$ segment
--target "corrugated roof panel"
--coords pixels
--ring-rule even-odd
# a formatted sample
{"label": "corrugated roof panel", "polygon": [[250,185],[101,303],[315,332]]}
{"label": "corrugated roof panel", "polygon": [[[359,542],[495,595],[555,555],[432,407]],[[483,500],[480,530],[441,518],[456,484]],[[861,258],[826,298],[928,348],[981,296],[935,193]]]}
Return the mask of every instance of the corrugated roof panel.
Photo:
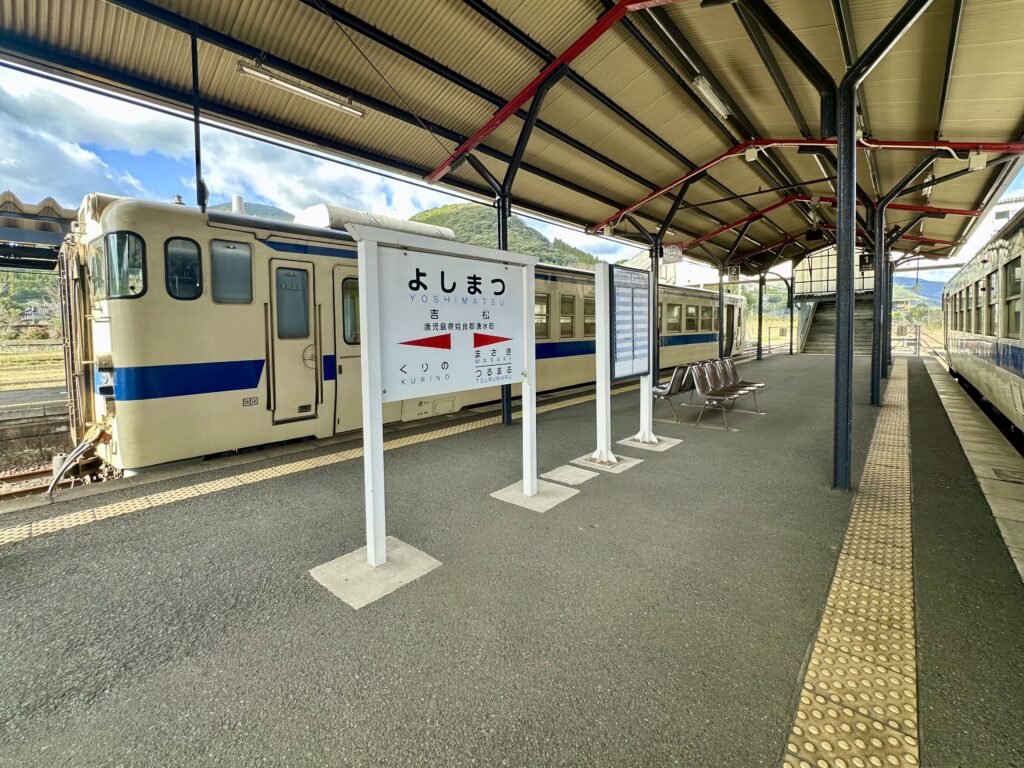
{"label": "corrugated roof panel", "polygon": [[[212,3],[196,0],[159,0],[160,5],[371,95],[465,134],[476,131],[496,107],[387,48],[348,32],[390,82],[385,83],[338,27],[321,13],[299,1]],[[190,86],[188,36],[98,0],[0,0],[0,27],[10,33],[187,93]],[[563,80],[550,93],[541,118],[630,170],[623,174],[538,130],[530,141],[525,160],[624,205],[649,191],[632,173],[660,185],[682,174],[685,164],[573,84]],[[998,0],[975,0],[967,4],[943,131],[951,139],[1008,140],[1019,130],[1024,102],[1024,48],[1019,43],[1024,4]],[[540,59],[464,4],[431,0],[413,4],[334,0],[341,7],[505,98],[513,96],[543,66]],[[450,140],[437,141],[421,128],[373,111],[361,120],[237,75],[237,56],[201,42],[202,88],[208,98],[312,135],[425,168],[440,163],[454,147]],[[705,162],[731,144],[645,49],[621,27],[610,31],[572,65],[598,88],[695,164]],[[951,0],[937,0],[870,76],[863,91],[876,138],[931,138],[947,41]],[[732,9],[726,6],[703,9],[694,1],[664,8],[763,136],[793,137],[797,127]],[[560,53],[598,18],[603,7],[591,0],[491,0],[493,7],[554,53]],[[771,5],[836,78],[844,66],[831,4],[771,0]],[[613,213],[607,204],[522,171],[514,191],[526,200],[564,212],[566,218],[595,222]],[[712,172],[719,185],[704,180],[688,192],[687,201],[707,201],[764,188],[771,183],[742,159],[727,161]],[[903,0],[849,0],[857,47],[862,50],[900,7]],[[935,189],[931,204],[970,207],[979,204],[998,173],[990,170]],[[818,95],[779,48],[771,46],[812,130],[818,126]],[[920,154],[876,152],[883,189],[895,182]],[[814,158],[779,149],[780,159],[803,180],[823,175]],[[514,117],[487,139],[486,145],[510,153],[522,123]],[[741,201],[711,203],[704,210],[719,220],[734,221],[749,210]],[[801,232],[807,223],[791,205],[770,214],[778,228]],[[704,233],[716,227],[710,217],[688,208],[676,218],[679,225]],[[674,57],[651,32],[643,11],[632,19],[667,61]],[[962,232],[963,220],[927,221],[927,233]],[[768,242],[779,239],[777,228],[763,220],[750,228],[751,235]],[[642,207],[648,223],[665,215],[670,201],[665,197]],[[779,199],[785,191],[748,199],[757,208]],[[863,152],[857,168],[862,184],[871,189]],[[479,185],[472,170],[464,165],[455,177]],[[715,239],[719,249],[733,243],[729,232]],[[503,164],[481,155],[490,166],[503,173]],[[829,185],[818,183],[813,190],[828,194]]]}

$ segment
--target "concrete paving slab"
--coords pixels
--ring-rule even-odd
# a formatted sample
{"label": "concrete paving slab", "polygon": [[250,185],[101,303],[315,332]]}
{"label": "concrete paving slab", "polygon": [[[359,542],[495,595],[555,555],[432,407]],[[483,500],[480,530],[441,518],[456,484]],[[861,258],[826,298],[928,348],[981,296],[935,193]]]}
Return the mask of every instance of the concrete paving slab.
{"label": "concrete paving slab", "polygon": [[374,569],[367,561],[367,548],[363,547],[310,570],[310,575],[333,594],[356,610],[372,603],[441,566],[440,561],[392,536],[386,538],[387,561]]}
{"label": "concrete paving slab", "polygon": [[522,480],[490,494],[494,498],[540,513],[545,513],[564,501],[578,494],[580,490],[538,479],[537,492],[534,496],[525,496],[522,489]]}
{"label": "concrete paving slab", "polygon": [[574,486],[580,485],[588,480],[598,477],[600,473],[567,464],[545,473],[540,476],[543,478],[558,483]]}
{"label": "concrete paving slab", "polygon": [[1001,517],[997,517],[997,522],[1004,539],[1008,546],[1017,549],[1024,549],[1024,522]]}
{"label": "concrete paving slab", "polygon": [[588,453],[582,456],[572,460],[572,463],[591,469],[595,469],[608,473],[619,474],[643,462],[643,459],[632,458],[621,456],[615,456],[619,460],[614,464],[604,464],[590,460],[592,455]]}
{"label": "concrete paving slab", "polygon": [[637,441],[632,438],[628,438],[617,441],[617,444],[649,451],[658,452],[664,452],[681,443],[680,439],[657,436],[658,443],[648,443]]}
{"label": "concrete paving slab", "polygon": [[979,478],[979,484],[987,497],[995,497],[1018,502],[1024,507],[1024,484],[1002,480],[996,480],[984,478]]}

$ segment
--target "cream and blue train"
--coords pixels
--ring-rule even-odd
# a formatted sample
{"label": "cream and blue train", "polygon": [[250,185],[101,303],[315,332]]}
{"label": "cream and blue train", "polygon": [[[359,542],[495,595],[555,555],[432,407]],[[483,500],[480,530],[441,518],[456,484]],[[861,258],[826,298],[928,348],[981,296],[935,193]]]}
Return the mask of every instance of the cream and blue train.
{"label": "cream and blue train", "polygon": [[1024,254],[1024,210],[1012,219],[945,285],[943,299],[946,346],[952,372],[966,380],[1019,429],[1024,430],[1024,336],[1022,332],[1022,309],[1024,305],[1024,288],[1022,284],[1022,258]]}
{"label": "cream and blue train", "polygon": [[[115,469],[133,471],[173,461],[305,437],[322,438],[359,428],[361,422],[357,260],[355,245],[341,223],[360,220],[434,236],[453,237],[449,230],[321,206],[312,207],[293,223],[95,194],[86,197],[61,257],[73,432],[77,438],[97,441],[96,454]],[[594,381],[595,317],[593,273],[540,265],[536,275],[537,372],[541,392]],[[717,296],[714,292],[665,286],[661,292],[662,367],[718,355]],[[455,412],[467,406],[500,398],[498,388],[386,404],[385,421],[407,421]],[[744,299],[727,295],[726,340],[729,348],[743,349]]]}

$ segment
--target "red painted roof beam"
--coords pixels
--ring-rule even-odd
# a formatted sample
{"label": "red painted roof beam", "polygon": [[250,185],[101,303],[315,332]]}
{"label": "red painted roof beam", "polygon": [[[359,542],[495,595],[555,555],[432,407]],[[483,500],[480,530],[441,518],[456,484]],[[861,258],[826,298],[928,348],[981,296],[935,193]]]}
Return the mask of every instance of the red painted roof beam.
{"label": "red painted roof beam", "polygon": [[[834,146],[837,142],[833,139],[810,140],[802,139],[760,139],[748,140],[730,149],[697,168],[690,171],[640,200],[624,208],[600,222],[588,228],[588,233],[595,233],[607,225],[619,221],[622,217],[674,189],[685,181],[698,173],[709,169],[727,158],[743,154],[750,147],[766,148],[771,147]],[[975,150],[1000,154],[1024,154],[1024,142],[997,143],[985,142],[935,142],[887,141],[862,140],[857,144],[862,148],[897,150],[923,150],[946,149],[953,151]],[[888,207],[897,210],[913,210],[892,204]],[[963,212],[961,215],[978,215]]]}
{"label": "red painted roof beam", "polygon": [[461,145],[449,158],[426,177],[427,181],[433,183],[438,181],[446,175],[458,159],[475,148],[523,106],[536,92],[538,88],[559,66],[570,63],[586,50],[629,12],[670,4],[680,0],[621,0],[605,13],[564,52],[553,60],[518,94],[496,113],[474,134]]}
{"label": "red painted roof beam", "polygon": [[[811,202],[812,197],[807,195],[791,195],[769,206],[751,213],[746,216],[686,243],[676,243],[679,247],[685,251],[693,248],[709,239],[740,226],[748,221],[762,217],[774,210],[789,204],[799,202]],[[980,211],[905,204],[890,204],[887,209],[932,213],[942,213],[951,215],[976,216],[980,215]],[[828,196],[820,196],[818,201],[834,206],[837,198]]]}
{"label": "red painted roof beam", "polygon": [[[902,240],[931,244],[946,245],[954,246],[960,244],[960,241],[944,239],[932,238],[923,236],[903,235],[897,239]],[[836,231],[836,226],[828,224],[823,224],[821,228],[831,231]],[[867,234],[862,228],[858,227],[857,234]]]}

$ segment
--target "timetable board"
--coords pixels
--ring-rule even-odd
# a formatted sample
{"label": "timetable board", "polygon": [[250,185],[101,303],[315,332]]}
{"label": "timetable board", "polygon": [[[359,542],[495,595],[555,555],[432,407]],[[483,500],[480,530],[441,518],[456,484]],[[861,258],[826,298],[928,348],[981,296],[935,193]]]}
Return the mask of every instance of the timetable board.
{"label": "timetable board", "polygon": [[650,357],[650,276],[647,272],[625,267],[611,265],[611,272],[609,305],[610,309],[611,379],[615,381],[648,374]]}

